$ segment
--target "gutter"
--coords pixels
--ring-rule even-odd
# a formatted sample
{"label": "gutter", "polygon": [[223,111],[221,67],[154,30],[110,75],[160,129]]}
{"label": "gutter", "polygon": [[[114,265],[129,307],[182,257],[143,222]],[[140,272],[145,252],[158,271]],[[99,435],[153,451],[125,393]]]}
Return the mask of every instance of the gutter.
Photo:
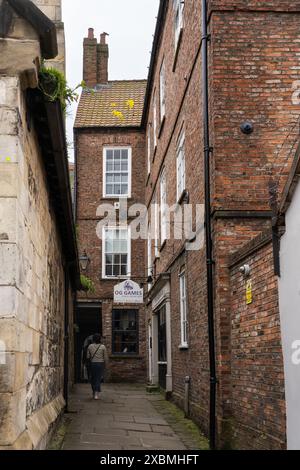
{"label": "gutter", "polygon": [[73,213],[68,163],[64,119],[60,103],[59,101],[51,102],[47,101],[38,89],[28,90],[30,107],[35,125],[36,132],[46,173],[50,203],[55,214],[60,234],[66,260],[69,266],[70,278],[73,288],[76,289],[81,287],[80,279],[79,260],[77,246],[75,225]]}
{"label": "gutter", "polygon": [[148,114],[149,104],[151,97],[152,86],[154,79],[154,74],[156,63],[157,53],[160,45],[162,32],[164,27],[168,6],[170,0],[160,0],[160,2],[154,38],[152,49],[150,64],[145,97],[143,112],[141,127],[145,128],[146,123]]}

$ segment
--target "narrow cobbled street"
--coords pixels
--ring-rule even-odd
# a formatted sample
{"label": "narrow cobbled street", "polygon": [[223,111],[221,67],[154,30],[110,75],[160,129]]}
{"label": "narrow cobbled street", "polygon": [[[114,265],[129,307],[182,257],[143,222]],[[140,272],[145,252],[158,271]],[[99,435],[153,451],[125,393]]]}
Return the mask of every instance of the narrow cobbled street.
{"label": "narrow cobbled street", "polygon": [[91,398],[90,387],[86,385],[77,385],[73,394],[70,399],[69,409],[71,413],[67,414],[59,431],[52,443],[52,449],[57,448],[65,450],[196,450],[209,448],[207,442],[198,429],[191,421],[184,418],[182,413],[172,404],[165,401],[162,395],[158,393],[152,394],[146,393],[145,386],[122,384],[105,384],[99,401],[95,401]]}

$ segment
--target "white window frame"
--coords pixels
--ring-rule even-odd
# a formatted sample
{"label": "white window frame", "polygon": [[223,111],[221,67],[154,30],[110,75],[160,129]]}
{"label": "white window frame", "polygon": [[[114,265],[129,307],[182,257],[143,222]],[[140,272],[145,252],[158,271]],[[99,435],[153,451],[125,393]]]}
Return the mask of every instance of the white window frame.
{"label": "white window frame", "polygon": [[[175,40],[175,49],[177,49],[180,34],[183,28],[183,19],[184,1],[182,0],[174,0],[174,5],[175,15],[174,20]],[[177,20],[178,17],[178,22]]]}
{"label": "white window frame", "polygon": [[161,238],[161,245],[163,245],[167,238],[167,219],[166,215],[167,207],[167,186],[166,175],[166,171],[167,170],[163,169],[160,179],[160,209],[161,217],[160,232]]}
{"label": "white window frame", "polygon": [[180,348],[185,349],[183,348],[188,348],[188,319],[187,296],[186,273],[184,269],[179,275],[179,281],[180,287],[179,285],[180,297],[180,313],[181,335],[181,341]]}
{"label": "white window frame", "polygon": [[[125,198],[131,198],[132,182],[132,147],[128,146],[105,146],[103,149],[103,197],[109,199],[119,198],[117,199]],[[107,152],[110,150],[114,151],[119,150],[128,150],[128,194],[106,194],[106,178],[107,174],[106,170]]]}
{"label": "white window frame", "polygon": [[[130,226],[107,226],[102,228],[102,279],[127,279],[131,277],[131,231]],[[126,231],[127,233],[127,275],[114,276],[110,276],[106,275],[106,257],[105,259],[106,253],[105,248],[106,236],[106,232],[111,230],[119,230]]]}
{"label": "white window frame", "polygon": [[185,135],[184,131],[182,131],[179,138],[176,153],[176,167],[177,179],[177,201],[179,201],[183,193],[186,188],[186,178],[185,169],[186,171],[185,164]]}
{"label": "white window frame", "polygon": [[157,102],[156,91],[154,92],[153,101],[153,148],[154,146],[153,150],[154,152],[157,145]]}
{"label": "white window frame", "polygon": [[160,256],[159,246],[160,234],[159,214],[159,205],[157,201],[157,195],[156,198],[154,202],[154,236],[155,242],[154,240],[155,246],[155,259],[159,258]]}
{"label": "white window frame", "polygon": [[160,96],[160,122],[162,122],[166,114],[166,91],[165,72],[165,60],[163,59],[160,71],[160,88],[159,92]]}
{"label": "white window frame", "polygon": [[[151,223],[149,223],[148,228],[147,247],[147,273],[148,277],[152,276],[152,267],[153,269],[152,260],[152,240]],[[152,283],[148,283],[148,291],[151,289],[152,285]]]}
{"label": "white window frame", "polygon": [[147,147],[148,145],[147,154],[147,165],[148,175],[150,174],[151,170],[151,134],[150,129],[151,127],[149,123],[148,130],[148,138]]}

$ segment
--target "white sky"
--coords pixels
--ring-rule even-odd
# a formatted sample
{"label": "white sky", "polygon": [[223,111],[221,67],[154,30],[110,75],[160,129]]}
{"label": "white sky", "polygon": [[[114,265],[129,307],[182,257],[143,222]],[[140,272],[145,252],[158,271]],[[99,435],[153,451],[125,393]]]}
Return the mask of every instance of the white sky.
{"label": "white sky", "polygon": [[[63,0],[63,20],[65,24],[67,62],[67,79],[70,86],[74,87],[82,81],[83,38],[87,36],[89,26],[95,29],[95,36],[100,39],[100,33],[105,32],[109,33],[107,40],[110,52],[109,65],[109,80],[136,79],[142,79],[147,78],[154,31],[158,9],[159,0]],[[72,116],[68,117],[68,141],[73,141],[73,133],[72,128],[75,115],[76,107],[72,108]]]}

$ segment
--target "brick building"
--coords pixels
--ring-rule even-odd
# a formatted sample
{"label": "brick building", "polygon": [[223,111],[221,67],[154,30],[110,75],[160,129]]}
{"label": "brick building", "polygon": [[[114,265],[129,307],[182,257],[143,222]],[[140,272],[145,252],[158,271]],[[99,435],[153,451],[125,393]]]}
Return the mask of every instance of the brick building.
{"label": "brick building", "polygon": [[[298,138],[299,104],[295,103],[299,48],[300,3],[268,1],[211,0],[207,2],[210,40],[208,50],[209,74],[209,120],[212,151],[210,172],[212,209],[211,216],[214,262],[214,295],[217,384],[217,442],[219,447],[279,449],[286,447],[286,413],[285,390],[292,404],[295,384],[287,366],[289,354],[287,342],[282,349],[281,335],[289,336],[280,321],[278,290],[279,231],[274,221],[294,164],[295,144]],[[160,385],[169,396],[197,421],[206,434],[209,430],[209,395],[210,383],[207,307],[207,282],[203,219],[203,207],[205,200],[204,172],[203,105],[201,2],[197,0],[183,2],[162,0],[160,4],[141,123],[134,130],[145,142],[144,173],[135,175],[140,185],[139,201],[145,201],[149,214],[148,240],[145,244],[144,269],[139,262],[139,276],[147,278],[146,311],[148,382]],[[77,146],[78,221],[81,227],[81,250],[85,250],[84,239],[91,251],[95,249],[97,262],[91,267],[94,278],[100,275],[99,241],[89,242],[87,213],[92,220],[102,195],[102,145],[120,140],[119,127],[123,130],[122,139],[130,139],[132,135],[123,125],[123,109],[115,115],[114,109],[117,99],[109,97],[106,107],[110,120],[119,115],[122,125],[107,127],[106,131],[92,129],[80,129],[98,98],[92,119],[103,114],[101,94],[108,90],[101,85],[95,94],[84,94],[75,127]],[[181,210],[186,216],[187,233],[173,236],[178,227]],[[90,60],[93,87],[99,63],[94,52]],[[280,278],[279,283],[285,300],[287,295],[286,285]],[[95,48],[97,41],[90,35],[89,44]],[[111,332],[111,317],[104,317]],[[296,407],[295,402],[290,409],[290,420]],[[292,240],[297,226],[289,232]],[[287,391],[287,378],[293,382]],[[197,205],[201,224],[197,223]],[[98,286],[103,293],[106,283]],[[175,205],[170,215],[166,209]],[[190,204],[194,213],[187,212]]]}
{"label": "brick building", "polygon": [[[28,0],[0,0],[0,255],[0,419],[1,425],[0,450],[28,450],[45,448],[53,430],[65,408],[69,388],[74,382],[73,365],[73,314],[76,289],[79,285],[79,268],[69,180],[65,136],[64,117],[60,101],[50,102],[40,90],[39,72],[43,59],[51,61],[51,65],[59,64],[64,69],[64,56],[58,57],[57,31],[54,23],[36,6]],[[59,9],[60,0],[48,0],[49,15]],[[34,2],[46,5],[45,1]],[[53,20],[62,19],[56,15]]]}
{"label": "brick building", "polygon": [[[106,229],[100,228],[107,210],[114,210],[120,199],[131,205],[144,203],[145,171],[145,136],[141,126],[141,122],[146,85],[146,81],[108,81],[108,49],[105,32],[98,43],[91,28],[88,36],[84,41],[84,54],[83,77],[89,89],[82,94],[77,113],[75,126],[76,190],[76,221],[78,229],[80,255],[86,254],[91,261],[83,273],[95,283],[95,293],[79,293],[77,305],[77,323],[79,330],[77,337],[77,380],[83,379],[80,355],[84,339],[99,330],[103,334],[110,358],[109,372],[111,380],[144,381],[146,377],[145,348],[145,316],[143,304],[114,304],[114,286],[128,278],[141,285],[144,281],[144,240],[131,240],[127,227],[127,215],[123,224],[118,219]],[[117,210],[118,216],[122,211],[122,207]]]}
{"label": "brick building", "polygon": [[[241,448],[285,448],[285,410],[283,366],[276,276],[271,275],[274,271],[271,226],[270,188],[275,183],[278,200],[283,190],[293,157],[299,110],[292,99],[297,66],[299,6],[272,2],[262,5],[257,2],[230,2],[212,1],[208,3],[210,40],[209,51],[209,72],[210,122],[212,153],[211,183],[214,259],[216,356],[217,360],[217,433],[219,445]],[[168,205],[189,203],[193,205],[204,203],[203,138],[201,40],[201,6],[199,1],[191,2],[161,2],[151,64],[143,125],[148,136],[148,176],[146,190],[146,204],[167,201]],[[158,241],[148,245],[148,258],[154,281],[149,293],[149,329],[153,347],[150,359],[150,377],[164,385],[175,401],[184,407],[185,375],[190,376],[189,412],[208,433],[209,374],[206,301],[206,262],[204,250],[186,251],[184,240],[164,240],[164,218],[157,224],[154,210],[153,226],[157,227]],[[258,244],[262,237],[265,252],[260,252],[256,261],[261,270],[258,276],[262,291],[260,301],[246,305],[247,282],[239,271],[250,245]],[[242,132],[241,125],[249,121],[254,125],[254,131],[249,134]],[[161,329],[167,344],[160,357]]]}

